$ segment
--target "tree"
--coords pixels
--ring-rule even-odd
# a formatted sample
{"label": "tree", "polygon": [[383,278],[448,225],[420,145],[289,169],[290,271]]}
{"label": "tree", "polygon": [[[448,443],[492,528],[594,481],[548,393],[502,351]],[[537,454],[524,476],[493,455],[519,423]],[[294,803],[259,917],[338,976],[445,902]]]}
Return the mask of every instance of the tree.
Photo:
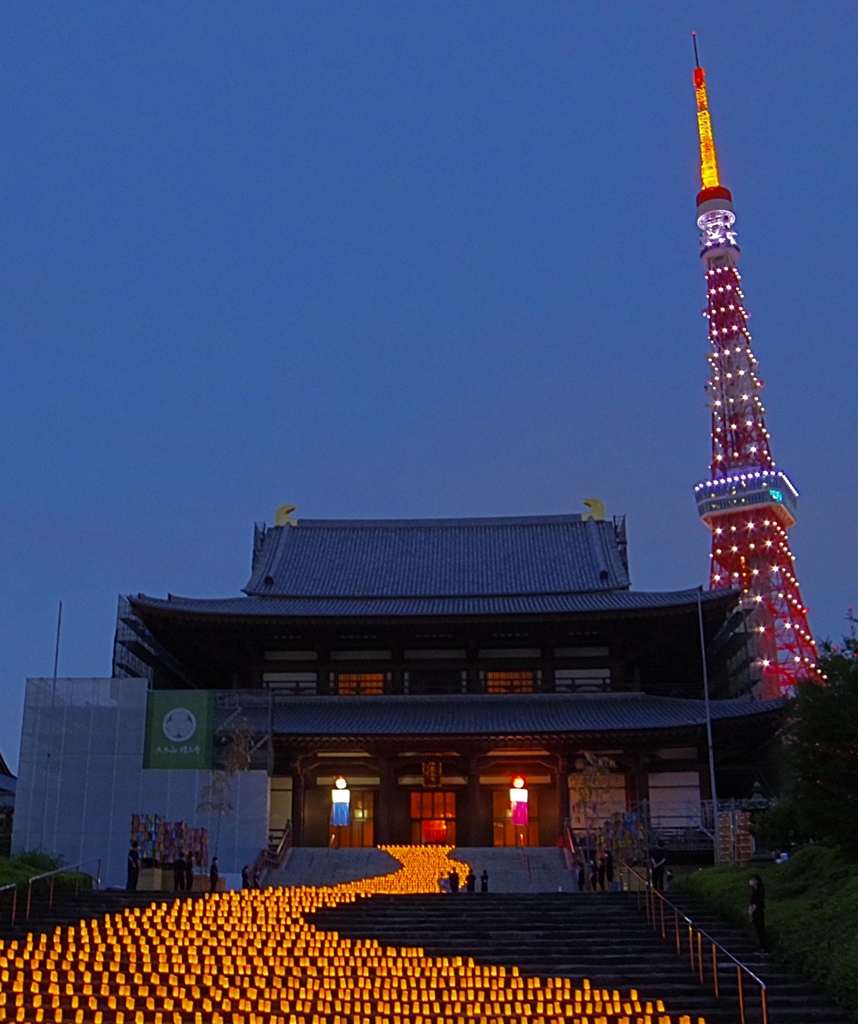
{"label": "tree", "polygon": [[[858,746],[858,640],[852,635],[838,645],[826,642],[821,645],[820,667],[829,680],[824,687],[812,682],[800,683],[790,706],[785,735],[784,758],[786,770],[785,797],[772,817],[778,816],[793,836],[840,847],[851,857],[858,858]],[[763,829],[778,822],[763,820]]]}
{"label": "tree", "polygon": [[202,799],[196,810],[217,815],[217,827],[213,849],[214,856],[218,851],[221,821],[224,814],[231,813],[234,808],[231,799],[232,780],[235,775],[250,768],[253,743],[253,733],[249,722],[244,717],[236,717],[230,721],[223,731],[222,738],[224,743],[223,768],[211,770],[209,781],[202,791]]}

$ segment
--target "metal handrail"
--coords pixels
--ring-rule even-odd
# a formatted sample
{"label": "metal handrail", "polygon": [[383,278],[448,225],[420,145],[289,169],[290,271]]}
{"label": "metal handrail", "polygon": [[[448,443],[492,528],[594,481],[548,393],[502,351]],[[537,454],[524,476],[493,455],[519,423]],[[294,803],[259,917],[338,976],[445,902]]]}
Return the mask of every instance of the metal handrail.
{"label": "metal handrail", "polygon": [[[673,929],[677,955],[683,956],[682,946],[687,938],[690,969],[698,975],[701,985],[705,984],[705,961],[703,947],[704,940],[710,944],[712,962],[711,971],[711,982],[716,999],[722,996],[719,974],[719,953],[735,966],[737,981],[737,997],[741,1024],[747,1024],[745,1002],[742,978],[743,974],[760,987],[760,1004],[763,1024],[768,1024],[767,986],[757,975],[704,930],[695,925],[693,921],[653,886],[649,871],[643,875],[625,862],[621,862],[619,871],[627,874],[625,889],[629,892],[628,876],[632,876],[642,885],[647,919],[665,940],[669,937],[664,910],[672,911],[674,916]],[[635,889],[638,907],[640,907],[641,889],[639,884]]]}
{"label": "metal handrail", "polygon": [[12,900],[11,921],[13,924],[16,916],[18,895],[18,883],[10,883],[1,887],[0,888],[0,893],[11,890],[13,890]]}
{"label": "metal handrail", "polygon": [[[33,883],[47,878],[51,878],[49,898],[49,907],[53,906],[54,889],[56,877],[61,874],[75,872],[85,874],[77,870],[88,864],[96,863],[97,869],[94,878],[96,890],[101,888],[101,858],[91,858],[73,865],[57,868],[28,878],[28,884],[25,919],[29,921],[32,899]],[[76,882],[75,896],[79,894],[79,878]],[[13,908],[12,924],[15,920],[15,912]]]}
{"label": "metal handrail", "polygon": [[260,878],[269,871],[280,869],[292,844],[292,826],[290,821],[286,825],[276,847],[273,851],[267,848],[261,850],[254,862],[252,870],[254,878],[258,872]]}

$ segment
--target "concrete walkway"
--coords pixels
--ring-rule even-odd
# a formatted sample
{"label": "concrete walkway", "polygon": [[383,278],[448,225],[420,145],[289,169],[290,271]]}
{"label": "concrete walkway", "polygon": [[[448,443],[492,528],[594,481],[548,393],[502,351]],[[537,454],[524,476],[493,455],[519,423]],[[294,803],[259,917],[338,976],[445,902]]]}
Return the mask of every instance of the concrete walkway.
{"label": "concrete walkway", "polygon": [[269,872],[265,878],[265,887],[292,887],[305,885],[328,886],[384,875],[397,871],[401,864],[387,853],[374,848],[358,849],[337,849],[302,847],[292,849],[282,870]]}
{"label": "concrete walkway", "polygon": [[574,874],[567,867],[563,851],[557,847],[505,848],[467,848],[457,847],[451,855],[451,859],[459,859],[471,865],[478,878],[477,889],[479,889],[479,877],[484,869],[489,872],[489,892],[502,893],[542,893],[562,891],[571,892],[576,890]]}
{"label": "concrete walkway", "polygon": [[[490,891],[500,893],[541,893],[574,890],[574,875],[567,869],[562,849],[551,848],[456,848],[451,855],[451,870],[454,861],[470,864],[478,878],[484,869],[488,870]],[[285,887],[307,885],[329,886],[387,874],[398,870],[399,862],[379,849],[335,849],[302,847],[291,850],[283,869],[266,875],[265,885]],[[459,868],[463,889],[466,870]]]}

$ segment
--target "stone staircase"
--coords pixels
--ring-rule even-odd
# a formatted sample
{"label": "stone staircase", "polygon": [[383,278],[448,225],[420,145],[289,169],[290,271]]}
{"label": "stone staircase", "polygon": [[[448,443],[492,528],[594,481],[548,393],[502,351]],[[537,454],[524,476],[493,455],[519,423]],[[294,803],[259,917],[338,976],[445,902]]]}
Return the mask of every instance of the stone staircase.
{"label": "stone staircase", "polygon": [[[638,990],[642,1002],[662,1000],[674,1023],[683,1015],[705,1018],[708,1024],[737,1024],[740,1020],[736,990],[736,972],[722,961],[720,973],[721,999],[715,999],[710,986],[701,986],[685,955],[677,956],[670,921],[667,941],[650,927],[636,893],[571,893],[572,872],[565,871],[560,850],[462,850],[453,854],[479,872],[489,870],[491,890],[488,894],[476,893],[375,896],[319,911],[310,919],[316,927],[353,939],[373,938],[386,947],[422,947],[428,955],[472,957],[477,964],[517,966],[524,975],[589,980],[594,989]],[[847,1024],[849,1019],[811,986],[757,950],[750,936],[698,910],[680,893],[669,894],[683,911],[765,981],[768,987],[768,1024]],[[34,902],[29,921],[12,924],[0,917],[0,939],[19,938],[29,932],[51,932],[56,927],[155,902],[199,899],[198,894],[91,892],[72,900],[58,896],[52,908],[44,902]],[[398,863],[380,850],[340,851],[295,849],[281,875],[286,884],[326,884],[389,873]],[[745,982],[745,1024],[763,1024],[758,989]],[[704,945],[707,984],[711,975],[711,955]]]}
{"label": "stone staircase", "polygon": [[4,911],[0,916],[0,940],[20,939],[30,933],[37,934],[53,932],[56,927],[72,926],[85,919],[102,918],[107,914],[118,913],[130,907],[145,907],[154,903],[171,902],[177,899],[196,899],[202,897],[201,893],[183,893],[127,892],[119,890],[104,890],[82,893],[74,897],[60,893],[56,894],[52,907],[45,898],[33,899],[29,919],[24,919],[25,907],[25,895],[20,901],[15,922],[11,922],[11,915]]}
{"label": "stone staircase", "polygon": [[[374,938],[387,947],[422,947],[428,955],[472,957],[476,963],[518,966],[523,974],[588,979],[595,989],[639,990],[641,1000],[663,1000],[674,1022],[685,1013],[694,1021],[703,1016],[709,1024],[736,1024],[740,1021],[735,970],[721,969],[721,998],[716,999],[710,988],[701,986],[687,959],[677,956],[674,943],[653,932],[633,893],[461,893],[454,895],[377,896],[317,912],[310,920],[321,930],[334,930],[346,938]],[[846,1024],[848,1018],[797,978],[779,969],[772,971],[768,999],[768,1024]],[[758,988],[744,983],[746,1024],[763,1024]]]}

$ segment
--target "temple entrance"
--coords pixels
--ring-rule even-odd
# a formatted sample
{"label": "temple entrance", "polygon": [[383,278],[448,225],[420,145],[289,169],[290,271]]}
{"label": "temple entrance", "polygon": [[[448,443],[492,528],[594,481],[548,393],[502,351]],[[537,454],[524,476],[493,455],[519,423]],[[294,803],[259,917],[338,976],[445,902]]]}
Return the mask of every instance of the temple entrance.
{"label": "temple entrance", "polygon": [[539,846],[539,830],[538,793],[530,787],[528,805],[528,816],[529,822],[526,827],[513,825],[509,789],[495,790],[492,795],[493,807],[493,845],[497,847]]}
{"label": "temple entrance", "polygon": [[421,845],[431,844],[456,845],[456,793],[433,790],[427,791],[412,791],[410,799],[411,837],[412,844]]}
{"label": "temple entrance", "polygon": [[344,848],[361,848],[374,846],[374,813],[375,793],[369,790],[365,791],[352,790],[350,805],[350,824],[346,826],[329,826],[332,845]]}

